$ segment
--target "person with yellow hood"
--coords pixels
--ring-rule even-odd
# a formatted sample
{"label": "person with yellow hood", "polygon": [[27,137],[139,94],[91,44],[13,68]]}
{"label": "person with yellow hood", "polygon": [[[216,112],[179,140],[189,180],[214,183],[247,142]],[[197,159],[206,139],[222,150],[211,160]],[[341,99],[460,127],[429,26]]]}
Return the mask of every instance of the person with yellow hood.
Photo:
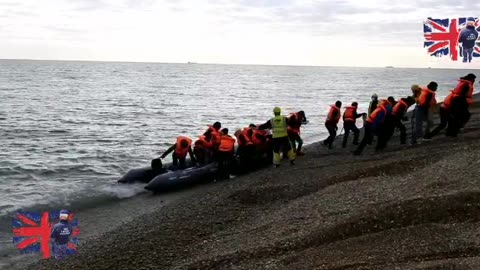
{"label": "person with yellow hood", "polygon": [[273,156],[273,163],[277,169],[280,165],[281,157],[281,153],[288,152],[288,155],[291,165],[295,165],[295,154],[289,139],[287,130],[289,125],[291,124],[289,118],[285,116],[281,115],[281,110],[278,106],[273,109],[274,117],[269,120],[265,123],[257,127],[261,130],[268,129],[272,130]]}

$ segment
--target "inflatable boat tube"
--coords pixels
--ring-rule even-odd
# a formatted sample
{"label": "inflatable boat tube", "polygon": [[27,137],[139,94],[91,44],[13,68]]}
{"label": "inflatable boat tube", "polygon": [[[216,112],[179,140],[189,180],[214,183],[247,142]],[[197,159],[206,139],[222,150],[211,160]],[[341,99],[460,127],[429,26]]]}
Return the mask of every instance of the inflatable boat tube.
{"label": "inflatable boat tube", "polygon": [[138,183],[136,182],[144,183],[148,183],[154,178],[159,175],[167,172],[167,170],[163,169],[159,169],[155,170],[150,167],[145,167],[141,168],[133,169],[129,171],[123,176],[118,180],[118,183]]}
{"label": "inflatable boat tube", "polygon": [[216,177],[217,169],[217,163],[211,163],[201,167],[191,167],[183,170],[171,171],[158,175],[149,182],[145,189],[150,191],[159,192],[191,185],[202,182],[212,180]]}

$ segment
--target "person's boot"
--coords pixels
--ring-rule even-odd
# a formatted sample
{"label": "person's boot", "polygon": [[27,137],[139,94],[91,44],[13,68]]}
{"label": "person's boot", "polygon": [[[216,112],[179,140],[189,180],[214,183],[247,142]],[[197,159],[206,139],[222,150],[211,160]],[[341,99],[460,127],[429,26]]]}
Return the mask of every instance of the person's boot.
{"label": "person's boot", "polygon": [[299,156],[303,156],[306,154],[302,151],[297,151],[296,155]]}

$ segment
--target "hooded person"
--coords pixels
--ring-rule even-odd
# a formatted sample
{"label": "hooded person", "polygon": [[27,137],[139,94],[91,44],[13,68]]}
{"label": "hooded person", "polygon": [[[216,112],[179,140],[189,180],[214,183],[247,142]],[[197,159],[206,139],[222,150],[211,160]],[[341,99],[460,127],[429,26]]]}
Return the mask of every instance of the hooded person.
{"label": "hooded person", "polygon": [[295,154],[292,148],[288,135],[288,126],[291,124],[288,117],[281,115],[281,110],[278,106],[273,109],[274,117],[269,120],[265,123],[258,126],[258,129],[272,129],[273,158],[273,163],[277,169],[280,165],[281,157],[281,153],[286,152],[288,153],[288,157],[291,165],[295,165]]}
{"label": "hooded person", "polygon": [[72,225],[68,221],[69,216],[69,212],[66,210],[61,210],[59,213],[59,222],[54,225],[51,232],[50,237],[52,241],[52,246],[54,255],[56,259],[64,259],[67,254],[68,244],[72,235],[73,231]]}
{"label": "hooded person", "polygon": [[370,116],[376,108],[378,104],[378,96],[377,94],[373,94],[371,97],[371,102],[370,100],[367,116]]}
{"label": "hooded person", "polygon": [[477,30],[475,28],[475,22],[474,18],[468,18],[466,25],[466,26],[460,33],[458,37],[458,43],[463,45],[461,47],[463,57],[463,61],[464,63],[473,61],[472,60],[472,58],[474,50],[479,34]]}

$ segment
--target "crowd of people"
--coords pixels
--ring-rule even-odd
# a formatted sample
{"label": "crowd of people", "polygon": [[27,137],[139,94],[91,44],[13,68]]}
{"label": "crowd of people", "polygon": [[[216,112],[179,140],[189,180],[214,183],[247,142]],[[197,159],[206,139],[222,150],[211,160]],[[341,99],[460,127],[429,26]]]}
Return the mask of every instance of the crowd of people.
{"label": "crowd of people", "polygon": [[[445,127],[447,136],[455,137],[470,119],[469,107],[473,102],[473,93],[476,76],[472,73],[460,78],[457,85],[445,99],[440,108],[440,124],[432,130],[433,126],[433,114],[437,106],[436,92],[438,88],[438,83],[432,81],[427,86],[411,85],[412,94],[398,100],[393,97],[385,99],[379,99],[377,94],[372,95],[367,113],[357,113],[358,102],[353,102],[347,106],[342,115],[342,102],[338,101],[331,107],[326,118],[325,125],[329,135],[322,143],[331,150],[337,135],[339,119],[343,118],[343,128],[345,132],[341,146],[347,148],[349,134],[353,133],[353,145],[358,146],[352,154],[360,155],[367,145],[371,145],[376,136],[376,145],[375,150],[379,151],[385,148],[397,129],[400,133],[400,144],[407,144],[407,130],[403,122],[409,120],[406,115],[407,111],[411,106],[415,105],[411,120],[412,131],[411,138],[411,144],[427,141],[439,134]],[[164,158],[172,152],[173,165],[180,169],[185,168],[187,155],[191,157],[191,162],[200,166],[213,162],[217,162],[220,175],[228,178],[233,160],[237,159],[243,171],[247,171],[253,168],[261,160],[270,162],[276,167],[280,166],[282,155],[294,166],[296,157],[305,154],[302,150],[303,142],[300,131],[301,127],[308,123],[304,110],[292,113],[288,116],[282,116],[280,107],[275,107],[273,111],[274,117],[259,125],[251,124],[247,127],[236,130],[232,137],[227,128],[222,128],[221,122],[216,122],[212,125],[195,141],[183,136],[178,137],[176,142],[159,158]],[[360,142],[360,131],[356,122],[358,118],[363,118],[364,135]]]}

